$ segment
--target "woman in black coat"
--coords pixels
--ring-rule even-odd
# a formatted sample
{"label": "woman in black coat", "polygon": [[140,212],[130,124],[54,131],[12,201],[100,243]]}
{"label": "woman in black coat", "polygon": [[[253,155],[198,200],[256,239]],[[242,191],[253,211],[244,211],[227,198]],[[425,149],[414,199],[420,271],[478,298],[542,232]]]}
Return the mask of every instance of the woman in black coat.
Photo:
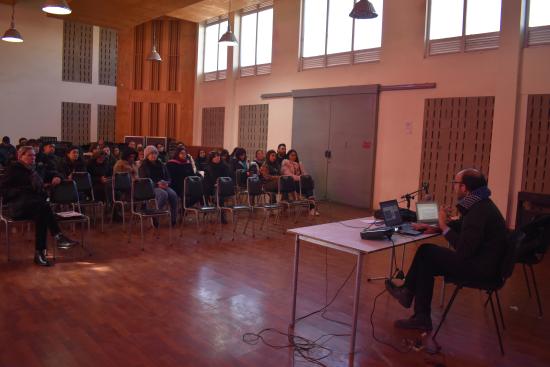
{"label": "woman in black coat", "polygon": [[99,201],[106,202],[107,196],[107,184],[112,176],[113,174],[112,166],[110,164],[107,159],[106,153],[101,150],[96,152],[92,158],[88,163],[87,169],[90,174],[92,181],[95,199]]}
{"label": "woman in black coat", "polygon": [[[52,265],[47,259],[47,234],[48,228],[56,241],[57,247],[66,249],[78,243],[71,240],[62,234],[57,222],[56,217],[47,201],[47,195],[44,189],[44,182],[34,168],[35,160],[35,154],[34,149],[30,146],[24,146],[19,149],[18,160],[9,166],[0,186],[1,187],[4,203],[8,205],[10,216],[17,220],[32,220],[35,224],[35,255],[34,260],[37,265],[46,266]],[[53,186],[58,185],[61,181],[61,177],[54,177],[51,182]]]}
{"label": "woman in black coat", "polygon": [[74,146],[67,150],[65,159],[62,164],[62,168],[61,173],[65,175],[63,176],[68,179],[72,179],[72,172],[87,172],[86,166],[84,162],[80,157],[80,151],[78,147]]}
{"label": "woman in black coat", "polygon": [[[207,195],[215,197],[215,186],[218,178],[223,177],[230,177],[230,170],[227,164],[223,162],[219,152],[213,151],[209,154],[208,163],[205,172],[205,191]],[[222,223],[227,223],[223,211],[221,219]],[[223,199],[220,198],[220,205],[223,205]]]}
{"label": "woman in black coat", "polygon": [[183,187],[185,178],[189,176],[194,176],[195,174],[191,160],[190,160],[186,150],[184,147],[178,147],[175,152],[172,159],[167,162],[166,167],[168,171],[171,181],[170,182],[170,187],[176,192],[179,197],[182,197],[183,193]]}

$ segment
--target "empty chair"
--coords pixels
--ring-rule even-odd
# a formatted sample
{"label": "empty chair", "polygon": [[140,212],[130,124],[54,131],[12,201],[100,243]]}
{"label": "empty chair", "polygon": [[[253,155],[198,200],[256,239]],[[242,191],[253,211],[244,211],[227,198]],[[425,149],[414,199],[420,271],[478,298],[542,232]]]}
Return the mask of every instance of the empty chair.
{"label": "empty chair", "polygon": [[[50,202],[54,208],[54,211],[57,215],[58,224],[81,223],[81,244],[83,249],[85,249],[84,234],[84,229],[86,224],[89,233],[90,227],[90,220],[88,216],[82,214],[77,186],[74,180],[64,180],[59,184],[54,187],[50,195]],[[57,209],[67,208],[70,207],[73,213],[67,214],[57,212]],[[54,258],[55,256],[55,246],[54,248]]]}
{"label": "empty chair", "polygon": [[198,176],[189,176],[184,179],[184,194],[182,198],[183,212],[183,222],[188,213],[195,213],[197,228],[200,228],[199,214],[203,214],[204,218],[206,215],[219,212],[218,211],[217,207],[207,204],[204,193],[204,187],[202,178]]}
{"label": "empty chair", "polygon": [[[164,210],[158,209],[158,204],[156,200],[153,183],[150,178],[140,178],[133,181],[131,191],[131,198],[130,202],[131,206],[131,218],[128,239],[129,243],[131,240],[133,217],[136,216],[140,219],[141,246],[144,251],[144,229],[143,220],[149,218],[157,220],[165,215],[168,219],[169,227],[169,245],[171,242],[171,214],[169,210]],[[152,208],[149,207],[150,203],[154,203]]]}
{"label": "empty chair", "polygon": [[104,230],[104,203],[95,199],[93,187],[90,173],[86,172],[73,172],[73,180],[75,181],[79,195],[80,208],[92,208],[94,216],[94,225],[97,212],[96,214],[96,209],[99,209],[99,211],[101,222],[101,232],[105,231]]}
{"label": "empty chair", "polygon": [[223,220],[224,213],[227,212],[231,213],[233,224],[233,235],[232,239],[234,241],[237,224],[237,214],[240,212],[247,212],[248,214],[247,221],[243,233],[245,233],[252,213],[252,208],[247,204],[227,204],[227,201],[233,199],[235,202],[235,189],[233,181],[230,177],[220,177],[217,179],[216,190],[216,205],[220,215],[220,225]]}
{"label": "empty chair", "polygon": [[9,262],[11,258],[11,253],[10,248],[11,250],[10,233],[11,225],[21,224],[22,225],[26,224],[30,227],[33,221],[34,220],[30,220],[22,219],[20,220],[12,218],[9,212],[8,206],[3,203],[3,198],[4,197],[0,196],[0,222],[4,223],[5,233],[5,237],[7,252],[7,261]]}
{"label": "empty chair", "polygon": [[125,227],[125,214],[124,210],[126,205],[130,203],[129,199],[131,194],[132,185],[132,181],[131,174],[127,172],[118,172],[113,175],[112,182],[112,196],[113,200],[112,207],[111,220],[111,224],[115,214],[116,206],[120,206],[123,225]]}
{"label": "empty chair", "polygon": [[237,198],[238,199],[244,195],[246,199],[247,191],[246,193],[247,187],[247,179],[248,175],[246,170],[242,169],[239,169],[235,170],[235,187]]}
{"label": "empty chair", "polygon": [[[276,217],[275,221],[277,222],[279,217],[281,206],[277,203],[270,203],[269,195],[264,192],[262,188],[262,183],[258,175],[254,175],[247,178],[248,205],[252,208],[253,213],[257,210],[263,210],[265,215],[262,221],[262,225],[260,226],[260,230],[264,229],[264,227],[268,220],[271,213],[276,213]],[[254,221],[252,221],[253,229],[253,236],[255,236],[255,226]]]}

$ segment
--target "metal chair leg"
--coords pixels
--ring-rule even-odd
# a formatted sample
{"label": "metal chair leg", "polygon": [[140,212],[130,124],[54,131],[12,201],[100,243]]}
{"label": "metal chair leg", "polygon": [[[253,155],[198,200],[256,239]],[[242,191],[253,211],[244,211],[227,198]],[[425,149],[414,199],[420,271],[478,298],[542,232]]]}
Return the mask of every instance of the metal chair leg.
{"label": "metal chair leg", "polygon": [[539,292],[538,287],[536,280],[534,269],[533,265],[529,265],[530,270],[536,297],[538,306],[539,313],[539,317],[542,318],[543,314],[542,306]]}
{"label": "metal chair leg", "polygon": [[499,297],[498,292],[499,291],[496,291],[494,292],[497,303],[498,310],[500,315],[502,327],[504,331],[506,328],[505,326],[503,314]]}
{"label": "metal chair leg", "polygon": [[140,222],[141,238],[141,243],[142,251],[144,251],[144,230],[143,221],[143,217],[140,216]]}
{"label": "metal chair leg", "polygon": [[524,264],[522,264],[522,265],[524,276],[526,283],[527,288],[529,297],[530,299],[532,296],[531,291],[530,284],[527,271],[526,269],[526,265]]}
{"label": "metal chair leg", "polygon": [[493,317],[498,338],[501,354],[504,355],[504,351],[501,334],[500,331],[494,305],[492,298],[492,292],[489,292],[489,302],[490,304]]}
{"label": "metal chair leg", "polygon": [[456,287],[443,314],[439,324],[436,330],[432,336],[432,339],[434,342],[443,324],[452,305],[453,304],[456,297],[461,288],[460,286],[456,286]]}

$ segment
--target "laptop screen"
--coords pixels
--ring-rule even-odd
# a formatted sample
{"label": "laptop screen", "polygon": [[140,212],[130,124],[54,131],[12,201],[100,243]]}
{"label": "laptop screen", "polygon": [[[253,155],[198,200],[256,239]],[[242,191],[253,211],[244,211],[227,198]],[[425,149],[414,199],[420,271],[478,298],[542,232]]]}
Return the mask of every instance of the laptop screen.
{"label": "laptop screen", "polygon": [[402,219],[400,214],[398,205],[397,200],[390,200],[388,201],[380,202],[380,206],[384,220],[386,226],[398,226],[402,224]]}
{"label": "laptop screen", "polygon": [[433,202],[417,202],[416,207],[417,221],[421,223],[438,223],[438,208],[437,203]]}

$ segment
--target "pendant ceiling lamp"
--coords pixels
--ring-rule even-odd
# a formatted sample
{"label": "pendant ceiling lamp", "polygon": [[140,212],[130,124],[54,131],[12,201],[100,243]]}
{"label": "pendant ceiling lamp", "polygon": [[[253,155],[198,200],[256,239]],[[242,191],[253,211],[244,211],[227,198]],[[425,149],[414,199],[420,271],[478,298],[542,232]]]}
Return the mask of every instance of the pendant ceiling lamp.
{"label": "pendant ceiling lamp", "polygon": [[46,0],[42,8],[43,11],[50,14],[61,15],[66,15],[71,14],[72,11],[65,0]]}
{"label": "pendant ceiling lamp", "polygon": [[10,27],[4,34],[2,38],[2,40],[8,42],[19,43],[23,42],[23,39],[20,33],[16,30],[15,25],[15,2],[13,2],[12,7],[12,12],[11,23]]}
{"label": "pendant ceiling lamp", "polygon": [[[234,34],[231,30],[231,26],[228,18],[228,22],[227,31],[223,34],[219,40],[219,44],[229,46],[237,46],[238,42]],[[228,14],[230,14],[231,10],[231,0],[229,0],[229,5]]]}
{"label": "pendant ceiling lamp", "polygon": [[148,61],[160,62],[163,60],[162,59],[159,53],[156,48],[156,26],[155,22],[152,23],[153,29],[153,42],[152,49],[150,53],[147,58]]}
{"label": "pendant ceiling lamp", "polygon": [[360,0],[356,3],[355,3],[353,8],[349,15],[351,17],[357,19],[372,19],[377,17],[378,15],[375,10],[371,2],[367,0]]}

